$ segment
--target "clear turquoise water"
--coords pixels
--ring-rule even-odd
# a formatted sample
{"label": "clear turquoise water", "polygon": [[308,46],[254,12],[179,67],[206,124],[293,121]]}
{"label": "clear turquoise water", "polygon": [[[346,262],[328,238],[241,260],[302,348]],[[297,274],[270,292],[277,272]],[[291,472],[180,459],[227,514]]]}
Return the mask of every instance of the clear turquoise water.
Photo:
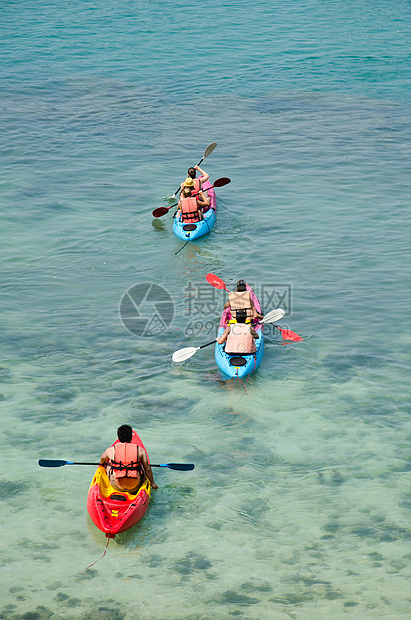
{"label": "clear turquoise water", "polygon": [[[3,2],[1,9],[1,217],[2,341],[0,402],[2,444],[0,617],[11,619],[228,619],[409,618],[411,538],[409,350],[410,140],[410,9],[408,1],[331,1],[178,3],[120,0],[108,2]],[[210,270],[232,285],[241,275],[257,286],[292,285],[292,313],[283,324],[304,336],[304,343],[282,346],[278,333],[268,332],[264,362],[246,385],[221,381],[210,346],[179,368],[171,366],[172,351],[210,341],[209,327],[187,336],[186,286],[202,287]],[[93,468],[39,469],[38,457],[93,461],[114,438],[118,424],[132,423],[155,462],[195,462],[194,472],[160,471],[148,515],[137,527],[111,541],[105,558],[85,571],[103,552],[105,540],[87,518],[85,503]],[[150,212],[174,192],[189,165],[196,163],[212,140],[219,145],[203,165],[213,178],[230,176],[232,184],[218,191],[218,222],[212,234],[174,255],[181,245],[171,232],[171,216],[154,223]],[[119,318],[119,301],[131,285],[153,281],[172,294],[178,314],[161,338],[138,338],[126,331]],[[226,294],[219,292],[206,318],[216,325]]]}

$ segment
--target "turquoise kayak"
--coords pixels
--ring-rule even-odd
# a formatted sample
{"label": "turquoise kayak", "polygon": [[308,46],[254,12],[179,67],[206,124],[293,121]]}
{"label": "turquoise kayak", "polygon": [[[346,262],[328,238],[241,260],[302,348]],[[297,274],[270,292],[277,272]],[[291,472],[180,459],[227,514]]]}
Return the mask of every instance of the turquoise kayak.
{"label": "turquoise kayak", "polygon": [[181,221],[180,217],[175,216],[173,226],[173,231],[178,238],[184,241],[198,239],[211,231],[216,221],[216,198],[214,190],[211,186],[211,183],[208,181],[203,184],[203,191],[208,193],[208,197],[210,198],[210,206],[207,211],[203,215],[203,220],[193,223],[185,223]]}
{"label": "turquoise kayak", "polygon": [[[225,352],[225,344],[221,345],[216,342],[215,349],[215,357],[217,365],[225,376],[230,378],[235,377],[241,378],[246,376],[258,368],[262,361],[264,350],[264,343],[263,326],[260,322],[253,326],[259,337],[255,340],[256,348],[256,352],[249,355],[230,355]],[[223,334],[227,326],[228,322],[232,317],[229,307],[223,312],[218,331],[218,337]],[[261,309],[260,304],[253,290],[247,284],[247,288],[250,292],[251,299],[253,300],[256,310],[261,314]]]}

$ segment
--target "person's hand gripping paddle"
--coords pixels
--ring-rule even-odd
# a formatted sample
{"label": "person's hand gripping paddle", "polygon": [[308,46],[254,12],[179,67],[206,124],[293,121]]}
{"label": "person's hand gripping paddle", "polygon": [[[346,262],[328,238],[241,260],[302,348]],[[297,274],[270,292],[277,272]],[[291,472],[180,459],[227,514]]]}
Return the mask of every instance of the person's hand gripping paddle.
{"label": "person's hand gripping paddle", "polygon": [[[217,146],[217,143],[212,143],[207,146],[207,147],[202,158],[197,165],[198,167],[202,163],[204,159],[208,157],[214,150]],[[180,189],[180,185],[177,190],[175,192],[169,199],[173,199],[175,198],[177,193]]]}

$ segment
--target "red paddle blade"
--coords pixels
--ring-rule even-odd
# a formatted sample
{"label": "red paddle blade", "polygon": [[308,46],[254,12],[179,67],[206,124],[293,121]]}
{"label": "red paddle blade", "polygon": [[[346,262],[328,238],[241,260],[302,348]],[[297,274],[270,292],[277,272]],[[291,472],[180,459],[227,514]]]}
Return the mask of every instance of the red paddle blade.
{"label": "red paddle blade", "polygon": [[226,177],[223,177],[218,179],[213,183],[214,187],[221,187],[230,183],[231,181],[232,180]]}
{"label": "red paddle blade", "polygon": [[302,340],[304,339],[294,332],[290,330],[284,329],[282,329],[277,326],[276,326],[281,332],[284,339],[287,340],[298,342],[299,341],[304,341]]}
{"label": "red paddle blade", "polygon": [[212,273],[208,273],[206,277],[207,282],[213,286],[218,289],[222,289],[228,291],[228,290],[224,282],[221,278]]}
{"label": "red paddle blade", "polygon": [[154,217],[158,218],[168,213],[168,209],[165,207],[160,207],[152,211],[153,218]]}

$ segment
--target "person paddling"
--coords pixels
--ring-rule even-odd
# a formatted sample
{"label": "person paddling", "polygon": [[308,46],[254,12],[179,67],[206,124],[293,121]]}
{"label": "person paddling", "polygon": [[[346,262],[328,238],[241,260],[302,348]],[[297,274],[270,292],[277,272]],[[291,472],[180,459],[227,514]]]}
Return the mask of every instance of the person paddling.
{"label": "person paddling", "polygon": [[238,320],[238,312],[245,310],[246,312],[246,317],[254,320],[263,318],[263,315],[259,313],[256,309],[245,281],[243,280],[238,280],[236,287],[236,291],[229,291],[229,300],[225,303],[224,308],[229,308],[233,318]]}
{"label": "person paddling", "polygon": [[209,206],[210,202],[209,198],[201,191],[195,190],[195,182],[190,176],[184,182],[183,187],[178,204],[178,209],[176,213],[176,217],[181,217],[181,220],[186,223],[192,223],[197,222],[203,219],[203,213],[202,209]]}
{"label": "person paddling", "polygon": [[153,489],[159,488],[155,483],[147,454],[145,450],[133,442],[133,429],[128,425],[122,425],[117,430],[118,442],[106,449],[100,457],[100,464],[105,465],[107,474],[111,485],[115,490],[136,494],[147,476]]}
{"label": "person paddling", "polygon": [[[188,168],[188,178],[193,179],[194,183],[194,191],[200,191],[204,183],[209,180],[209,174],[202,170],[202,169],[198,166]],[[184,185],[183,181],[180,186],[180,192],[182,192]],[[201,174],[197,179],[196,172],[197,171]]]}
{"label": "person paddling", "polygon": [[230,322],[223,334],[216,339],[220,345],[226,342],[225,350],[227,354],[236,354],[249,355],[256,352],[256,348],[255,339],[259,338],[257,333],[250,323],[252,321],[248,318],[245,310],[241,310],[237,312],[237,318],[235,322]]}

